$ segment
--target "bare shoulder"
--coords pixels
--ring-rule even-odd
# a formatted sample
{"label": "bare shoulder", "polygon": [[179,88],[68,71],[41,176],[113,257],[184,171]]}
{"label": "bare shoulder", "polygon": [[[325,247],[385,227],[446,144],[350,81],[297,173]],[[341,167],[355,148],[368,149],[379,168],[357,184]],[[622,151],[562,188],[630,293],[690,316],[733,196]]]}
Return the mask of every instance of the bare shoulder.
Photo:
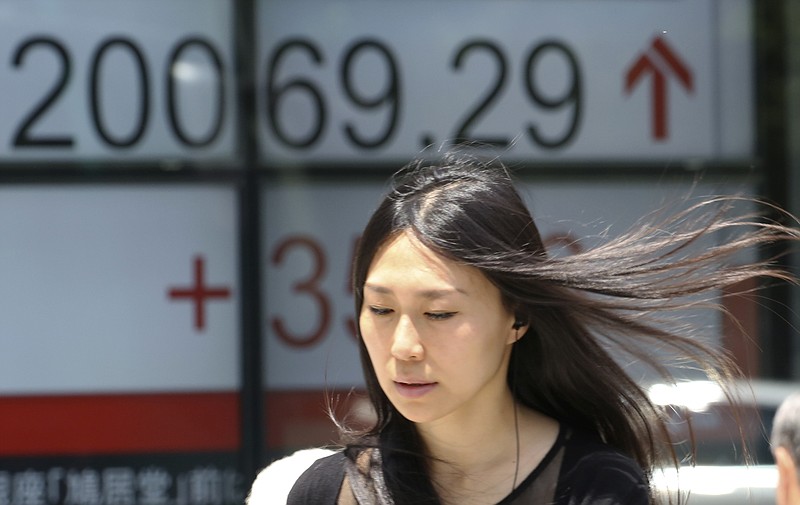
{"label": "bare shoulder", "polygon": [[529,453],[538,453],[542,458],[552,448],[558,437],[560,430],[560,425],[558,421],[537,411],[522,406],[519,411],[519,423],[521,442]]}

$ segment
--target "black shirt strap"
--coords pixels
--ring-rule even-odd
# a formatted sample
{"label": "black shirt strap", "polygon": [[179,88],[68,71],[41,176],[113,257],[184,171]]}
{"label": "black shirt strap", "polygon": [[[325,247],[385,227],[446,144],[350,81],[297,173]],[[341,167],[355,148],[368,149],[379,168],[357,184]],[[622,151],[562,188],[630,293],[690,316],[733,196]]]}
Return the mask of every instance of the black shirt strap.
{"label": "black shirt strap", "polygon": [[345,456],[340,452],[320,459],[315,462],[298,478],[288,496],[286,505],[335,505],[340,491],[345,471]]}

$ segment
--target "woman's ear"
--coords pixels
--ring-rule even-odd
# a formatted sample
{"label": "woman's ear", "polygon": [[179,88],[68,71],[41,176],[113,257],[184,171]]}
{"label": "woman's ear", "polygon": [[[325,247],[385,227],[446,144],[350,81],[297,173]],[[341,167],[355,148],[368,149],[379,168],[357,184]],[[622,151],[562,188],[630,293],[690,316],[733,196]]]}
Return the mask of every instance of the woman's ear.
{"label": "woman's ear", "polygon": [[511,328],[512,330],[512,334],[511,341],[508,343],[512,344],[522,338],[528,330],[529,324],[525,318],[518,316],[516,316]]}

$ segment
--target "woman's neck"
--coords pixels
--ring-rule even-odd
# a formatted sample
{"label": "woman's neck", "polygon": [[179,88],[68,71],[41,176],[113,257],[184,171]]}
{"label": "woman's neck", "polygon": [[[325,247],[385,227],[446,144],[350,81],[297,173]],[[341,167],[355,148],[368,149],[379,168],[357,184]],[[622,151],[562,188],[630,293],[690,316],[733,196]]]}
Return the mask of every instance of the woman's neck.
{"label": "woman's neck", "polygon": [[557,422],[530,409],[517,405],[509,394],[506,401],[490,411],[440,420],[436,422],[417,425],[420,435],[431,458],[430,471],[432,480],[444,503],[475,504],[493,504],[503,499],[539,464],[555,441],[558,433]]}
{"label": "woman's neck", "polygon": [[513,449],[516,444],[517,423],[515,419],[517,413],[513,398],[509,395],[494,408],[490,409],[485,408],[478,412],[460,412],[430,423],[417,424],[417,428],[429,454],[435,460],[444,461],[465,471],[473,468],[491,464],[489,460],[501,459],[515,456],[515,450],[509,453],[507,449]]}

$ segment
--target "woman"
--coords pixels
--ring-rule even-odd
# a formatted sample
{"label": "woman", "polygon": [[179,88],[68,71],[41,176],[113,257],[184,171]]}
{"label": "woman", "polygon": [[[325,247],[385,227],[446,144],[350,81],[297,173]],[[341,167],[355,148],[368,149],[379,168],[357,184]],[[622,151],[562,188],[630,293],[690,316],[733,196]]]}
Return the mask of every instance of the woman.
{"label": "woman", "polygon": [[[378,418],[373,426],[362,432],[348,432],[344,450],[316,462],[295,483],[287,503],[342,504],[647,504],[654,500],[649,481],[653,468],[672,457],[668,432],[659,411],[609,351],[609,345],[667,375],[664,361],[653,357],[652,349],[669,350],[725,381],[736,372],[729,360],[692,338],[670,330],[651,316],[698,306],[697,294],[712,299],[716,289],[754,276],[789,277],[766,263],[727,266],[725,260],[744,248],[798,237],[797,231],[772,223],[752,223],[749,217],[727,218],[723,211],[708,213],[710,201],[657,227],[645,227],[593,250],[562,258],[549,258],[532,218],[505,168],[453,153],[439,163],[415,162],[398,173],[395,185],[366,225],[355,259],[354,286],[361,356],[369,396]],[[704,236],[721,232],[731,234],[725,243],[690,256],[687,251]],[[703,221],[691,220],[699,209]]]}

